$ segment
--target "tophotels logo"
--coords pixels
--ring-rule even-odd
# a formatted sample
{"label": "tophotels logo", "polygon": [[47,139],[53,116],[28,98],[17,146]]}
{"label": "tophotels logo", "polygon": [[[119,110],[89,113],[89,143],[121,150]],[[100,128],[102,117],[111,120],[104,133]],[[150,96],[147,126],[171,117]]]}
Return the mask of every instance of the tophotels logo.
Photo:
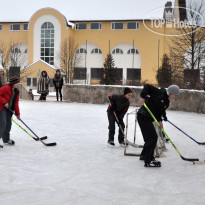
{"label": "tophotels logo", "polygon": [[[190,34],[195,32],[203,26],[205,22],[203,16],[199,13],[198,12],[188,8],[180,7],[176,7],[176,6],[173,8],[169,7],[165,7],[159,8],[152,10],[146,14],[143,20],[143,23],[146,28],[150,31],[154,33],[159,35],[170,36],[181,36]],[[179,17],[179,12],[182,12],[183,10],[185,14],[186,12],[187,19],[182,21],[183,20],[179,20],[178,15]],[[158,18],[153,18],[153,16],[156,16],[163,13],[164,13],[164,19]]]}

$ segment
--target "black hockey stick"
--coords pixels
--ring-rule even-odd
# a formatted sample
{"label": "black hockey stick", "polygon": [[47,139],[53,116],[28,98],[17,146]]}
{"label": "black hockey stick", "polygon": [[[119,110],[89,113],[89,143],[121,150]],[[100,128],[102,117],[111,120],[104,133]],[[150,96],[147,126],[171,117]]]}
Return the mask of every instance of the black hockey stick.
{"label": "black hockey stick", "polygon": [[187,158],[183,157],[179,151],[169,137],[166,133],[163,128],[161,128],[159,123],[151,111],[145,103],[144,102],[144,106],[150,114],[154,120],[161,129],[162,131],[168,139],[179,155],[183,160],[190,161],[194,163],[192,164],[201,164],[199,163],[204,164],[205,162],[205,160],[200,161],[198,158]]}
{"label": "black hockey stick", "polygon": [[[39,141],[39,139],[37,138],[36,138],[33,136],[25,129],[20,125],[13,119],[11,120],[24,131],[32,138],[37,141]],[[42,137],[40,139],[42,140],[48,139],[47,138],[47,136]]]}
{"label": "black hockey stick", "polygon": [[[42,139],[38,137],[28,126],[29,125],[25,125],[27,124],[22,121],[24,120],[19,119],[30,131],[34,134],[37,139],[38,140],[42,142],[45,146],[55,146],[58,144],[56,142],[52,143],[46,143],[42,140],[40,140]],[[12,108],[8,108],[8,110],[12,112],[12,113],[16,115],[14,116],[18,116],[10,109]]]}
{"label": "black hockey stick", "polygon": [[174,124],[168,120],[167,119],[168,122],[180,131],[191,139],[195,142],[200,145],[205,145],[205,142],[199,142],[194,139],[182,130]]}

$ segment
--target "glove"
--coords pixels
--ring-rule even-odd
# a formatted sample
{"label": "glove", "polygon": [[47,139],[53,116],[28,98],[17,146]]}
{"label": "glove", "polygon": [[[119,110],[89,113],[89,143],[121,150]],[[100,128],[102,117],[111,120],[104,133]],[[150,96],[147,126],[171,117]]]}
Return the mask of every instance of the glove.
{"label": "glove", "polygon": [[163,120],[166,121],[168,120],[166,116],[163,116]]}

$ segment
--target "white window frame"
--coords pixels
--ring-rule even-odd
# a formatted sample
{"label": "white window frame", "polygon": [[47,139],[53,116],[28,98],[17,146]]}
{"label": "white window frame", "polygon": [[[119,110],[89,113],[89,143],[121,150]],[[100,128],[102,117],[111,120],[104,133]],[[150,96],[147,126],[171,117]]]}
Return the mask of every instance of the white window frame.
{"label": "white window frame", "polygon": [[[124,54],[123,50],[121,48],[115,48],[114,50],[113,48],[112,54],[113,54],[116,55],[114,54],[120,55]],[[117,49],[119,50],[119,53],[117,53]]]}
{"label": "white window frame", "polygon": [[78,48],[76,52],[78,54],[87,54],[87,50],[84,48]]}
{"label": "white window frame", "polygon": [[[91,22],[90,25],[90,30],[102,30],[102,23],[100,22]],[[97,29],[92,29],[91,26],[92,23],[95,23],[99,25],[99,28]]]}
{"label": "white window frame", "polygon": [[[53,23],[46,21],[41,26],[41,37],[40,58],[51,65],[54,65],[55,55],[55,28],[53,24]],[[49,36],[46,36],[46,30],[49,34]],[[46,55],[46,52],[49,52],[49,55]],[[46,45],[46,43],[50,44],[51,45]]]}
{"label": "white window frame", "polygon": [[[31,88],[37,88],[38,84],[36,76],[35,78],[32,77],[27,77],[26,80],[26,87]],[[29,87],[27,84],[27,79],[30,78],[31,80],[31,85]],[[36,78],[36,86],[33,85],[34,78],[35,80]]]}
{"label": "white window frame", "polygon": [[[93,48],[91,51],[91,52],[91,54],[102,54],[102,53],[101,49],[97,48]],[[96,49],[99,51],[97,53],[96,51],[95,53]],[[94,51],[93,53],[92,51]]]}
{"label": "white window frame", "polygon": [[[79,23],[75,23],[75,30],[87,30],[87,23],[83,22]],[[79,29],[79,24],[85,24],[86,26],[86,28],[84,29]],[[77,27],[77,25],[78,25],[78,26]]]}
{"label": "white window frame", "polygon": [[[132,54],[136,55],[139,55],[139,51],[135,48],[132,48],[128,50],[127,53],[129,55],[134,55]],[[133,51],[134,49],[134,53]]]}
{"label": "white window frame", "polygon": [[[111,22],[111,30],[124,30],[124,22]],[[117,29],[113,28],[113,26],[112,25],[116,23],[122,23],[123,27],[122,29]]]}
{"label": "white window frame", "polygon": [[[139,24],[140,26],[139,22],[127,22],[126,25],[127,30],[139,30]],[[136,23],[136,29],[128,29],[128,23]]]}
{"label": "white window frame", "polygon": [[19,25],[20,28],[20,24],[10,24],[10,31],[20,31],[21,28],[18,29],[20,30],[13,30],[13,25]]}

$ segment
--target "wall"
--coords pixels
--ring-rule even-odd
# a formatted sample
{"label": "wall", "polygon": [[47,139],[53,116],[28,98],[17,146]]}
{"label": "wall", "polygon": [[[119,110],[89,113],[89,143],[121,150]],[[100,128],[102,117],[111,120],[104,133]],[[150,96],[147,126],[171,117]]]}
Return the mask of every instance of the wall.
{"label": "wall", "polygon": [[[66,100],[70,100],[73,102],[85,103],[102,104],[108,103],[107,97],[111,94],[123,94],[123,89],[124,91],[125,86],[117,86],[83,85],[67,85],[69,84],[63,86],[63,99]],[[171,100],[171,101],[169,109],[176,110],[188,111],[192,112],[203,113],[205,114],[205,92],[203,91],[181,90],[180,96],[175,100]],[[128,86],[132,89],[133,93],[133,96],[131,100],[131,105],[134,106],[140,106],[140,94],[142,87],[136,87]]]}
{"label": "wall", "polygon": [[19,84],[19,87],[18,87],[20,94],[20,99],[28,100],[32,100],[32,98],[26,90],[22,85],[23,84]]}

